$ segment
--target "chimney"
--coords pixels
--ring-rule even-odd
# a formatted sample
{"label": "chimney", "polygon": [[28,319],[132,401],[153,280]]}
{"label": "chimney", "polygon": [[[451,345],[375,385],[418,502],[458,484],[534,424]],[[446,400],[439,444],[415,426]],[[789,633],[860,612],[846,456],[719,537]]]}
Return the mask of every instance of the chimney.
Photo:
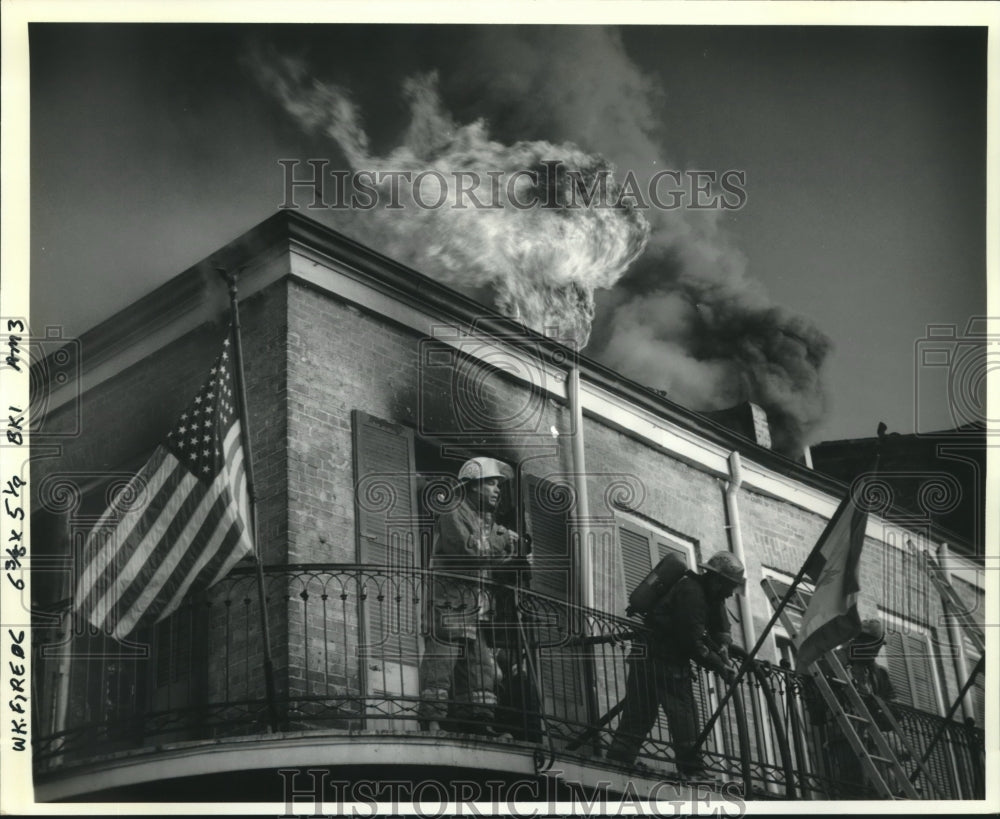
{"label": "chimney", "polygon": [[771,449],[771,436],[766,413],[759,405],[746,401],[735,406],[722,410],[703,412],[705,416],[740,435],[765,448]]}

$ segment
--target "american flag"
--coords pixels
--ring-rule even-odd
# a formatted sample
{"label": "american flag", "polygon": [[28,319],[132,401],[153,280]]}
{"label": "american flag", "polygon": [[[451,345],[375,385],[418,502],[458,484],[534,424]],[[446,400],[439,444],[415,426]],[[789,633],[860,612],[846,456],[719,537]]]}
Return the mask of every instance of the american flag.
{"label": "american flag", "polygon": [[205,383],[143,468],[105,512],[84,545],[83,566],[75,591],[75,608],[94,625],[122,639],[141,622],[159,621],[175,610],[187,594],[207,588],[225,576],[240,559],[253,551],[240,422],[233,390],[234,381],[230,334]]}

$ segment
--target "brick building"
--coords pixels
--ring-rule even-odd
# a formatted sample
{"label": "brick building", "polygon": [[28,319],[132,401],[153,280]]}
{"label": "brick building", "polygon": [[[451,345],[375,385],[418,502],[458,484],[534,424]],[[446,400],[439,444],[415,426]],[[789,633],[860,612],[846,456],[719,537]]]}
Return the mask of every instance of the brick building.
{"label": "brick building", "polygon": [[[638,625],[624,616],[627,594],[661,555],[674,550],[692,567],[717,550],[733,550],[747,564],[748,594],[729,605],[737,642],[750,647],[772,614],[764,585],[780,590],[797,572],[848,487],[578,355],[560,340],[540,335],[294,212],[281,212],[68,346],[72,378],[59,380],[50,361],[45,416],[36,423],[36,459],[32,462],[35,632],[35,783],[37,799],[285,799],[285,769],[326,769],[344,781],[462,782],[474,788],[495,780],[520,789],[518,799],[595,795],[604,781],[612,794],[674,780],[669,733],[661,722],[643,750],[651,771],[638,775],[605,762],[601,751],[614,721],[581,738],[623,695],[628,633]],[[229,301],[216,269],[239,270],[244,354],[269,634],[277,692],[274,716],[266,701],[259,605],[253,571],[246,565],[165,620],[119,643],[82,627],[66,614],[74,556],[106,506],[150,454],[201,383],[226,331]],[[491,455],[516,467],[502,522],[532,534],[534,570],[529,593],[535,633],[525,666],[540,691],[539,723],[531,727],[509,706],[513,741],[421,731],[417,716],[427,553],[433,517],[453,499],[455,472],[469,455]],[[862,561],[861,616],[881,615],[891,627],[886,657],[913,744],[928,743],[975,660],[962,636],[942,625],[943,604],[929,581],[922,555],[949,541],[948,572],[978,606],[984,585],[971,549],[942,536],[935,522],[871,514]],[[749,798],[831,798],[841,793],[824,760],[822,731],[809,723],[801,679],[786,667],[794,649],[779,627],[760,653],[766,662],[705,742],[716,790],[735,782]],[[983,700],[970,695],[930,761],[935,780],[920,787],[956,798],[973,798],[981,791],[981,732]],[[695,692],[702,717],[711,710],[722,684],[698,671]]]}

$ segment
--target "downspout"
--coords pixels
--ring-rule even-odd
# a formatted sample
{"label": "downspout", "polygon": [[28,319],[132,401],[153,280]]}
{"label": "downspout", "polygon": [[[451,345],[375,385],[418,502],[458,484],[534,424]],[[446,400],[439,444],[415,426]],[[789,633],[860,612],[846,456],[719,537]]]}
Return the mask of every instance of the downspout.
{"label": "downspout", "polygon": [[[965,642],[957,621],[954,615],[946,618],[950,643],[957,648],[956,664],[960,687],[969,678],[968,660],[965,649]],[[942,542],[938,549],[938,563],[945,574],[944,581],[951,583],[948,574],[948,567],[949,549],[947,543]],[[962,703],[963,712],[966,718],[975,718],[971,689],[965,693]]]}
{"label": "downspout", "polygon": [[[738,496],[742,483],[742,468],[741,457],[738,451],[734,450],[728,455],[729,475],[725,490],[725,496],[730,548],[733,554],[743,566],[747,566],[739,511]],[[763,695],[762,691],[750,692],[750,700],[759,738],[763,740],[763,752],[766,760],[771,761],[776,759],[770,732],[766,729],[760,699]],[[757,638],[747,591],[737,596],[745,647],[751,647],[756,644]],[[767,789],[776,792],[777,786],[770,782]]]}
{"label": "downspout", "polygon": [[[589,530],[589,503],[587,491],[583,417],[581,397],[579,364],[575,362],[568,372],[567,387],[568,399],[572,422],[572,466],[576,496],[575,513],[575,528],[577,539],[575,553],[579,556],[577,586],[580,593],[582,608],[575,624],[578,636],[585,637],[589,635],[588,620],[589,612],[594,606],[594,589],[592,549]],[[588,724],[595,724],[598,718],[598,707],[596,662],[593,646],[585,646],[583,650],[583,673],[585,703]],[[595,754],[600,752],[599,735],[595,734],[593,748]]]}
{"label": "downspout", "polygon": [[[745,567],[747,563],[745,555],[738,501],[738,494],[742,484],[741,458],[739,452],[734,450],[729,454],[728,461],[730,478],[726,485],[725,493],[731,550],[734,555]],[[747,594],[737,596],[741,616],[744,645],[753,646],[757,639]]]}
{"label": "downspout", "polygon": [[580,398],[580,387],[579,364],[574,364],[568,373],[568,397],[574,433],[572,437],[572,456],[574,487],[576,494],[576,514],[575,529],[579,539],[578,552],[579,588],[581,595],[581,604],[587,608],[594,608],[594,590],[592,564],[592,551],[588,529],[589,515],[589,504],[587,488],[582,408]]}

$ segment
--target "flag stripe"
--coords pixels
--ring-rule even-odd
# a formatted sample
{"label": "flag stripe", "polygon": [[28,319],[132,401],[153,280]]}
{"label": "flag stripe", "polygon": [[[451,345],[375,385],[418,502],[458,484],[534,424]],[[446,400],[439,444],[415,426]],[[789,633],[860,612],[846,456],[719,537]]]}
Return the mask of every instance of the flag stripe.
{"label": "flag stripe", "polygon": [[[209,582],[206,587],[210,587],[223,578],[233,567],[238,561],[253,551],[253,547],[252,542],[246,528],[241,525],[238,530],[234,528],[231,532],[232,537],[237,541],[238,548],[233,549],[231,554],[220,564],[218,569]],[[208,571],[215,567],[209,566]]]}
{"label": "flag stripe", "polygon": [[[184,505],[198,500],[200,493],[194,492],[199,482],[191,475],[183,471],[173,483],[172,490],[155,518],[146,517],[140,522],[144,525],[136,526],[126,542],[118,550],[117,570],[108,586],[107,591],[94,607],[95,618],[103,624],[115,609],[122,610],[119,603],[126,594],[133,580],[150,566],[150,559],[157,547],[163,548],[164,539],[173,526]],[[160,492],[157,497],[162,497],[167,492]],[[157,509],[157,505],[151,504],[151,509]]]}
{"label": "flag stripe", "polygon": [[127,612],[144,587],[153,577],[159,565],[169,552],[172,544],[183,532],[185,523],[197,510],[205,495],[206,487],[179,463],[171,479],[177,487],[173,494],[168,494],[165,488],[151,503],[143,526],[137,526],[120,550],[123,558],[119,565],[115,591],[116,617]]}
{"label": "flag stripe", "polygon": [[229,476],[232,495],[237,505],[239,517],[247,526],[251,526],[243,450],[239,443],[240,426],[237,420],[233,428],[235,435],[231,432],[223,443],[224,453],[226,461],[226,470]]}
{"label": "flag stripe", "polygon": [[148,610],[152,616],[158,612],[154,602],[163,589],[167,594],[177,583],[170,582],[175,571],[181,567],[185,557],[196,550],[200,540],[204,539],[203,526],[213,528],[217,521],[221,521],[223,516],[218,506],[225,507],[228,503],[228,495],[220,491],[218,478],[216,484],[203,494],[197,507],[187,520],[185,526],[176,539],[164,541],[168,550],[158,564],[152,577],[140,587],[138,595],[129,595],[135,599],[128,606],[124,601],[120,610],[127,612],[119,621],[119,627],[127,634],[144,611]]}
{"label": "flag stripe", "polygon": [[[249,544],[243,542],[243,528],[231,499],[227,498],[212,532],[208,535],[205,547],[200,550],[159,615],[161,619],[174,611],[197,579],[208,576],[206,568],[221,565],[226,565],[231,558],[233,564],[247,553]],[[208,588],[227,572],[223,572],[219,577],[213,576],[203,587]]]}
{"label": "flag stripe", "polygon": [[164,447],[158,446],[148,462],[133,480],[129,482],[126,492],[131,492],[145,484],[142,499],[123,515],[115,530],[114,536],[108,537],[106,526],[115,511],[114,506],[109,506],[89,537],[84,548],[84,559],[88,561],[80,576],[75,593],[76,608],[81,608],[94,586],[116,554],[118,542],[127,538],[131,530],[142,517],[151,498],[160,491],[173,469],[173,463],[165,463],[169,453]]}

